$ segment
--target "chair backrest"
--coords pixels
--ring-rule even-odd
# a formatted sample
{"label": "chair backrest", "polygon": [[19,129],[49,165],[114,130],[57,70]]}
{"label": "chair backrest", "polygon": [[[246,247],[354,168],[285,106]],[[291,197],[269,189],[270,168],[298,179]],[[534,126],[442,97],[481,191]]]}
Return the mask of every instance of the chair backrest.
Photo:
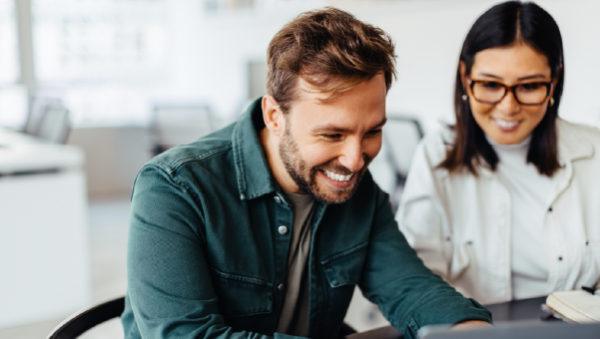
{"label": "chair backrest", "polygon": [[71,339],[76,338],[88,330],[106,321],[120,316],[124,310],[125,306],[125,297],[120,297],[78,312],[68,318],[60,324],[48,335],[46,339]]}
{"label": "chair backrest", "polygon": [[65,107],[56,105],[49,105],[46,109],[40,121],[38,131],[36,136],[48,142],[59,144],[64,144],[68,137],[71,128],[70,119],[70,112]]}
{"label": "chair backrest", "polygon": [[174,146],[191,142],[214,131],[215,127],[214,119],[211,109],[206,105],[155,105],[153,109],[153,115],[150,131],[151,129],[155,155]]}
{"label": "chair backrest", "polygon": [[34,97],[30,102],[27,120],[23,129],[23,132],[30,135],[37,136],[39,132],[40,126],[45,113],[49,106],[61,106],[62,104],[60,99],[56,98],[44,98]]}
{"label": "chair backrest", "polygon": [[395,173],[395,188],[393,192],[390,192],[390,197],[394,210],[399,203],[402,190],[409,170],[411,165],[413,156],[417,146],[424,135],[423,129],[420,122],[415,117],[388,114],[388,120],[383,129],[383,142],[385,145],[385,154],[381,155],[385,157]]}

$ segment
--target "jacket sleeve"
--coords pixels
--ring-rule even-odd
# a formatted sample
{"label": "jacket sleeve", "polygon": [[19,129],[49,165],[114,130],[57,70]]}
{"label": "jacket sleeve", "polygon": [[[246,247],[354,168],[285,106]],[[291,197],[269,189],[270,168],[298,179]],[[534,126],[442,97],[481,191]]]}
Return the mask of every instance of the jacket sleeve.
{"label": "jacket sleeve", "polygon": [[401,202],[396,215],[396,219],[402,232],[411,246],[415,249],[418,255],[432,271],[450,282],[450,268],[452,260],[453,246],[447,205],[440,177],[435,172],[438,161],[431,159],[431,152],[427,152],[425,143],[421,143],[416,150],[402,196]]}
{"label": "jacket sleeve", "polygon": [[[210,276],[209,267],[203,251],[203,236],[200,232],[204,221],[195,199],[184,186],[162,170],[152,165],[147,165],[139,174],[134,185],[127,254],[128,296],[135,322],[141,336],[146,339],[193,338],[227,339],[240,338],[266,339],[271,337],[255,333],[236,332],[230,327],[226,325],[218,307],[218,297],[215,292]],[[276,333],[274,338],[295,338]]]}
{"label": "jacket sleeve", "polygon": [[479,320],[491,322],[491,313],[473,300],[465,298],[453,288],[428,269],[418,257],[399,230],[386,195],[376,186],[377,204],[369,247],[363,275],[359,286],[366,298],[379,305],[382,312],[391,324],[403,333],[407,339],[416,338],[417,332],[422,326],[437,324],[454,324],[467,320]]}

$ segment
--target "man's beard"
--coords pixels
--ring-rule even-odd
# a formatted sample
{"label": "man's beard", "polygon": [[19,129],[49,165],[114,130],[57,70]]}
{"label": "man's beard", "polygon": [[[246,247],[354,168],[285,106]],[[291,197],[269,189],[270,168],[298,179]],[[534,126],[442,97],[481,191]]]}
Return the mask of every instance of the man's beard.
{"label": "man's beard", "polygon": [[305,162],[301,157],[299,151],[298,146],[291,135],[288,122],[285,132],[279,144],[279,153],[285,167],[290,176],[299,187],[300,191],[312,195],[317,202],[327,204],[339,204],[348,201],[354,194],[358,188],[360,182],[366,171],[368,165],[372,159],[364,155],[364,165],[362,169],[355,173],[354,183],[350,187],[339,189],[330,187],[330,194],[323,192],[316,181],[317,172],[327,170],[344,175],[352,174],[352,171],[342,166],[337,166],[327,163],[308,169]]}

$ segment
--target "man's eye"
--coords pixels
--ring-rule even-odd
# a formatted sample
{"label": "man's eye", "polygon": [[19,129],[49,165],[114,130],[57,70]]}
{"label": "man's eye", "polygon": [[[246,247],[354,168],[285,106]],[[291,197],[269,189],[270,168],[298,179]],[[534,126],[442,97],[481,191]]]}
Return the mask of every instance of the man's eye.
{"label": "man's eye", "polygon": [[324,138],[333,140],[341,138],[341,134],[324,134],[323,136]]}
{"label": "man's eye", "polygon": [[382,129],[376,129],[378,130],[373,130],[368,132],[367,135],[370,136],[377,136],[381,134],[382,133]]}

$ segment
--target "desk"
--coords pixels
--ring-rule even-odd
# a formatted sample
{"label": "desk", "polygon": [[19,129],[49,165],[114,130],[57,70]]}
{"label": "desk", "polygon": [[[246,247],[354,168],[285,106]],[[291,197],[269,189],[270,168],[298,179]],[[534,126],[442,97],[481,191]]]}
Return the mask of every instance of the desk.
{"label": "desk", "polygon": [[[495,324],[518,321],[537,322],[542,322],[541,317],[546,314],[540,309],[540,305],[545,303],[546,297],[539,297],[530,299],[516,300],[503,303],[488,305],[485,306],[491,313]],[[350,335],[345,337],[347,339],[402,339],[403,335],[392,326],[388,326]]]}
{"label": "desk", "polygon": [[85,176],[82,169],[84,155],[80,147],[49,144],[21,133],[0,129],[0,328],[60,318],[88,305],[90,300],[89,247],[87,233],[87,201],[85,187]]}

